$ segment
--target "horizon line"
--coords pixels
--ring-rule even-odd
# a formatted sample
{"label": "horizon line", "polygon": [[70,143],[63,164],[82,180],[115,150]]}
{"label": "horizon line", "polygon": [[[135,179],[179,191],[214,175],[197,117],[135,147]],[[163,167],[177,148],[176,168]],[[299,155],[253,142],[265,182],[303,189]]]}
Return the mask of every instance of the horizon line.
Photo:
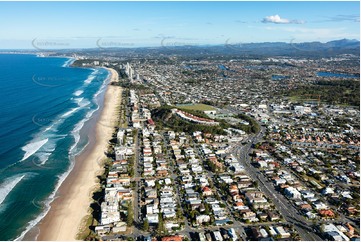
{"label": "horizon line", "polygon": [[[293,38],[290,42],[282,41],[266,41],[252,42],[248,42],[228,43],[229,39],[226,40],[226,43],[213,44],[207,43],[182,43],[178,45],[173,45],[167,46],[163,45],[163,43],[155,45],[150,45],[152,44],[142,46],[142,44],[137,45],[139,46],[134,46],[129,43],[125,46],[112,46],[108,47],[100,46],[97,41],[96,44],[98,46],[90,47],[56,48],[51,49],[40,48],[33,43],[37,38],[32,40],[33,48],[8,48],[0,49],[0,51],[32,51],[36,52],[47,51],[56,51],[79,50],[92,50],[96,49],[107,50],[125,50],[147,48],[158,48],[171,49],[185,47],[201,48],[208,47],[233,46],[237,46],[253,44],[279,43],[290,44],[290,45],[294,44],[317,43],[325,44],[331,42],[344,40],[356,42],[360,42],[360,39],[352,38],[354,39],[343,38],[330,40],[325,42],[315,40],[311,41],[299,42],[293,42]],[[52,45],[56,45],[56,43],[53,39]],[[171,38],[163,38],[166,39],[173,39]],[[98,38],[99,41],[102,38]],[[45,43],[48,40],[44,40]],[[64,38],[62,39],[68,39]],[[68,38],[69,39],[73,38]]]}

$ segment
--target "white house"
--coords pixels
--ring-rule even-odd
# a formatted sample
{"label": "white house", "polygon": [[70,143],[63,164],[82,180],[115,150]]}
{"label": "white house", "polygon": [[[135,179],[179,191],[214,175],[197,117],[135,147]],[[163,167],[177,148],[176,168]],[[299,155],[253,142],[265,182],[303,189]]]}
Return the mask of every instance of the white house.
{"label": "white house", "polygon": [[285,195],[291,199],[301,199],[301,194],[298,190],[293,187],[289,187],[285,189]]}

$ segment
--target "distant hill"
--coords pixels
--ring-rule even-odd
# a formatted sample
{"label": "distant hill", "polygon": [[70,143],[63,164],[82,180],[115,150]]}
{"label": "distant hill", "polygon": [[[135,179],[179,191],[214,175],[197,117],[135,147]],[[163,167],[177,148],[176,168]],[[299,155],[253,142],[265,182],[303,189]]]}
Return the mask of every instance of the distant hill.
{"label": "distant hill", "polygon": [[222,48],[227,48],[231,50],[224,50],[225,52],[230,53],[237,51],[241,53],[246,53],[254,55],[269,56],[279,55],[292,56],[311,56],[315,57],[320,56],[333,56],[339,54],[353,54],[359,56],[360,52],[360,41],[354,40],[343,39],[341,40],[330,41],[325,43],[317,42],[313,42],[295,43],[291,40],[289,43],[283,42],[272,42],[254,43],[250,43],[235,45],[226,45]]}
{"label": "distant hill", "polygon": [[336,40],[325,43],[331,47],[349,47],[353,48],[361,46],[360,45],[360,41],[359,41],[355,39],[350,40],[348,39],[342,39],[340,40]]}
{"label": "distant hill", "polygon": [[[171,56],[185,57],[189,56],[202,58],[207,57],[211,58],[215,55],[221,55],[229,58],[243,56],[241,57],[247,58],[280,56],[301,57],[329,57],[344,54],[352,54],[356,56],[360,56],[360,40],[341,39],[339,40],[335,40],[324,43],[320,42],[312,42],[296,43],[291,40],[290,42],[274,42],[252,43],[239,43],[237,44],[227,43],[220,45],[198,45],[176,46],[143,47],[135,48],[109,48],[75,49],[46,51],[52,55],[67,54],[65,55],[77,54],[93,56],[97,55],[104,56],[115,56],[122,57],[127,56],[147,58],[153,56]],[[39,52],[34,50],[33,50],[33,52]]]}
{"label": "distant hill", "polygon": [[327,43],[315,42],[293,43],[292,41],[288,42],[274,42],[230,44],[226,43],[222,45],[194,46],[190,45],[186,46],[182,46],[142,48],[122,49],[117,49],[115,48],[107,50],[108,54],[109,51],[127,53],[140,56],[156,54],[157,55],[171,55],[203,57],[215,55],[234,56],[242,56],[246,58],[279,56],[302,57],[328,57],[343,54],[352,54],[358,56],[360,55],[360,41],[356,40],[343,39],[326,42]]}

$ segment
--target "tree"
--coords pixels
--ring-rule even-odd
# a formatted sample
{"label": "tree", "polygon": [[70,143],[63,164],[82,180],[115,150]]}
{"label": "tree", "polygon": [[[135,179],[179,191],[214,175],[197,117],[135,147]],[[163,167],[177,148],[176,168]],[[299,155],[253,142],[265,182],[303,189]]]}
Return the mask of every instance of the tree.
{"label": "tree", "polygon": [[161,213],[159,213],[158,216],[159,220],[157,228],[157,232],[158,234],[162,234],[165,229],[164,224],[163,218]]}
{"label": "tree", "polygon": [[205,214],[210,214],[210,208],[208,203],[206,203],[204,204],[205,208]]}
{"label": "tree", "polygon": [[134,221],[134,216],[132,204],[131,202],[128,203],[127,214],[127,226],[132,226]]}
{"label": "tree", "polygon": [[155,186],[157,190],[158,191],[159,191],[161,187],[158,181],[155,182]]}
{"label": "tree", "polygon": [[143,223],[143,229],[144,231],[148,231],[149,229],[149,224],[148,219],[145,219]]}
{"label": "tree", "polygon": [[177,218],[179,219],[183,217],[183,215],[180,207],[178,206],[176,214]]}
{"label": "tree", "polygon": [[190,216],[192,220],[195,220],[197,213],[197,211],[193,210],[190,212]]}

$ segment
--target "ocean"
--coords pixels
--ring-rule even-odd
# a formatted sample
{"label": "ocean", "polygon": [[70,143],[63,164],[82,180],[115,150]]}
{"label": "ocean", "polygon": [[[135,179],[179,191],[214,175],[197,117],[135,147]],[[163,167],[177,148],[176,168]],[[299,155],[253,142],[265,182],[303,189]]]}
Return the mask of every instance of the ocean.
{"label": "ocean", "polygon": [[57,189],[69,173],[74,163],[74,157],[82,151],[88,142],[88,133],[92,120],[96,119],[101,108],[105,90],[111,74],[104,68],[74,68],[69,66],[74,60],[70,58],[50,57],[38,57],[34,55],[22,55],[0,54],[0,153],[0,240],[10,240],[19,239],[43,217],[49,208],[49,204],[55,197]]}

